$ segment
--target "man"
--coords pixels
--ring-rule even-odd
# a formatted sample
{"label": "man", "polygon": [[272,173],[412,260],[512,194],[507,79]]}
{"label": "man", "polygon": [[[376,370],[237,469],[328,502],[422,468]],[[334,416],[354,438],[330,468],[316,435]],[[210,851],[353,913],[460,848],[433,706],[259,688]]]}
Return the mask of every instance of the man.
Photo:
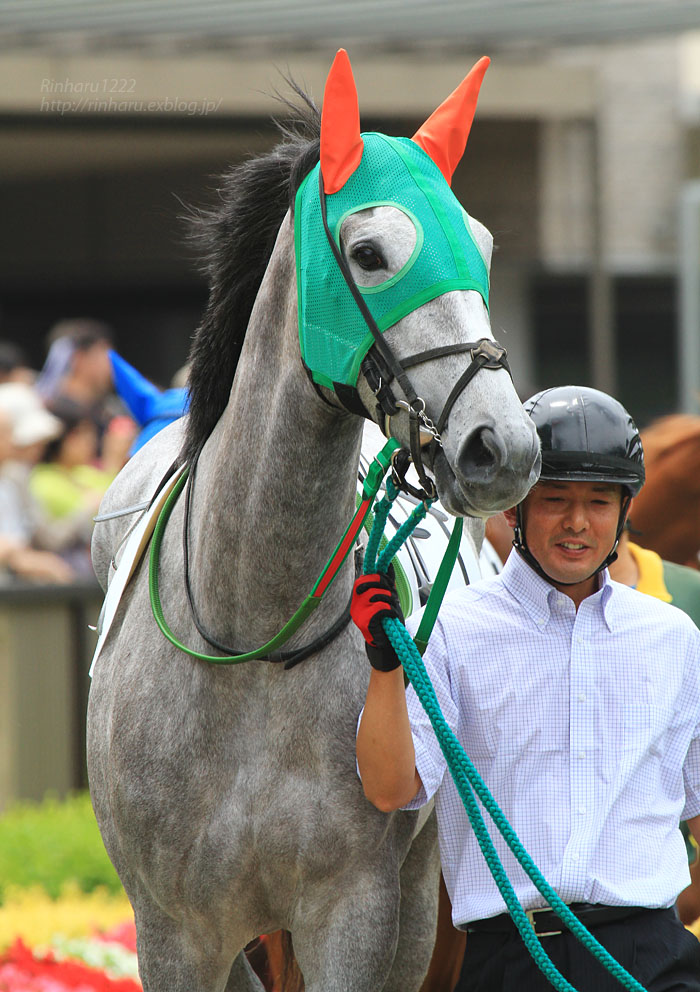
{"label": "man", "polygon": [[81,415],[87,409],[98,430],[101,450],[102,439],[112,417],[123,412],[123,407],[113,398],[112,366],[109,358],[113,335],[109,325],[87,318],[75,318],[61,321],[52,328],[47,337],[49,348],[46,360],[37,381],[37,387],[47,407],[59,402],[65,410],[72,408],[76,415]]}
{"label": "man", "polygon": [[28,483],[30,469],[39,459],[48,442],[60,432],[60,421],[46,410],[33,387],[24,382],[0,383],[0,583],[6,584],[7,580],[15,577],[41,583],[68,583],[75,579],[73,571],[54,551],[52,530],[45,524],[29,492]]}
{"label": "man", "polygon": [[[670,603],[682,610],[700,627],[700,572],[687,566],[663,560],[656,552],[638,545],[629,540],[630,524],[629,518],[618,542],[617,559],[611,563],[609,570],[612,578],[647,594]],[[689,856],[691,884],[679,896],[676,905],[681,921],[688,926],[700,918],[700,859],[684,822],[681,826]],[[488,521],[486,531],[502,562],[506,560],[512,548],[513,530],[507,523],[502,513]],[[634,515],[634,503],[629,514]]]}
{"label": "man", "polygon": [[[678,821],[685,818],[696,840],[700,835],[700,632],[681,611],[610,580],[608,572],[631,500],[644,481],[642,445],[632,419],[617,401],[593,389],[567,386],[537,394],[526,405],[542,441],[543,467],[540,480],[523,502],[505,515],[516,533],[515,548],[501,574],[447,597],[424,658],[444,714],[542,873],[595,936],[649,990],[700,989],[700,943],[684,929],[671,906],[690,878]],[[457,991],[550,988],[523,945],[481,855],[429,723],[411,688],[404,693],[402,673],[381,626],[381,616],[397,615],[385,579],[357,581],[352,614],[365,635],[373,670],[357,737],[358,765],[367,797],[380,809],[417,808],[435,796],[443,870],[452,901],[454,922],[470,935]],[[613,990],[620,987],[550,911],[533,915],[533,925],[554,963],[577,989]],[[545,909],[543,899],[498,836],[493,840],[525,910]]]}

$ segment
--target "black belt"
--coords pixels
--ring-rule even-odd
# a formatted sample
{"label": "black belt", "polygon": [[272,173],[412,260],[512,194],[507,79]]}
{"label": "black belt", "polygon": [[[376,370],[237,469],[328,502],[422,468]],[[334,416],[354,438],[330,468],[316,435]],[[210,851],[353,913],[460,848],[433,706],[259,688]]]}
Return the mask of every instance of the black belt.
{"label": "black belt", "polygon": [[[618,921],[647,912],[653,911],[646,907],[632,906],[609,906],[598,904],[574,903],[568,907],[580,921],[588,928]],[[534,931],[539,937],[564,934],[568,929],[553,910],[546,908],[525,911]],[[468,932],[480,933],[518,931],[510,915],[506,913],[495,917],[470,922],[461,927]]]}

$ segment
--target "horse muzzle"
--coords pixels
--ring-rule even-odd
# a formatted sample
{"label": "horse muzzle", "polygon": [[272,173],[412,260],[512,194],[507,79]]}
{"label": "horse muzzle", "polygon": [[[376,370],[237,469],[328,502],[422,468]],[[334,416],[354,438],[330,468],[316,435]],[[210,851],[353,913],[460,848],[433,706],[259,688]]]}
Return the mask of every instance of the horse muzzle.
{"label": "horse muzzle", "polygon": [[440,499],[447,510],[453,514],[485,517],[514,506],[523,499],[538,479],[541,466],[541,459],[537,434],[529,421],[524,421],[514,429],[504,430],[490,419],[473,428],[455,444],[451,444],[448,433],[443,438],[443,448],[436,450],[432,466]]}

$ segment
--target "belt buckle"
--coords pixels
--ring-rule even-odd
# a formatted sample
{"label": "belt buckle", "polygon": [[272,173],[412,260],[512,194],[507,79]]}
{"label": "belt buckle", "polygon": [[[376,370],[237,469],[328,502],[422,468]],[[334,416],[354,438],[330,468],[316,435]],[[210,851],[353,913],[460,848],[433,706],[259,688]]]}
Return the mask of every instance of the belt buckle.
{"label": "belt buckle", "polygon": [[543,932],[538,932],[536,925],[536,915],[544,913],[550,913],[553,911],[549,908],[539,908],[541,909],[526,910],[525,913],[536,936],[540,938],[549,936],[560,935],[564,932],[563,928],[558,930]]}

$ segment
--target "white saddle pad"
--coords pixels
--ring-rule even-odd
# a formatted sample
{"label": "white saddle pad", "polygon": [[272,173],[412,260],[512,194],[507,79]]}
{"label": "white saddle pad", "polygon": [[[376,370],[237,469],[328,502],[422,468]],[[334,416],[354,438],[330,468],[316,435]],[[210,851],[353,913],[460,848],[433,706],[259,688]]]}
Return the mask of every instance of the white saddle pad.
{"label": "white saddle pad", "polygon": [[98,623],[98,640],[89,672],[92,677],[96,663],[110,630],[125,588],[133,575],[148,545],[160,512],[166,500],[184,469],[184,464],[174,474],[164,486],[150,507],[144,511],[140,519],[132,531],[124,547],[116,569],[112,574]]}

